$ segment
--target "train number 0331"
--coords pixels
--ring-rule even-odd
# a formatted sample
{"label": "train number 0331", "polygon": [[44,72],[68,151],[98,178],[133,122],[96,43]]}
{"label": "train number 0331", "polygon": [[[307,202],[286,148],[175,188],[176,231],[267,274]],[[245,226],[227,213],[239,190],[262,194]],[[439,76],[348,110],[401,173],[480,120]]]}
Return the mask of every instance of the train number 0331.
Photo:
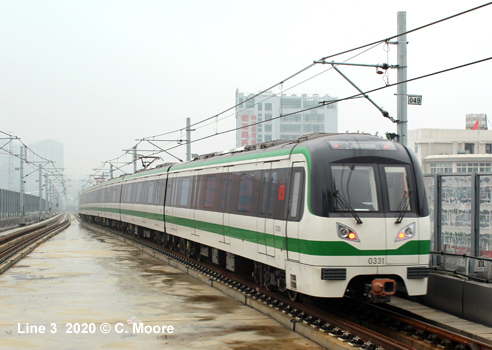
{"label": "train number 0331", "polygon": [[383,264],[385,263],[384,258],[379,257],[377,258],[369,258],[368,260],[368,264]]}

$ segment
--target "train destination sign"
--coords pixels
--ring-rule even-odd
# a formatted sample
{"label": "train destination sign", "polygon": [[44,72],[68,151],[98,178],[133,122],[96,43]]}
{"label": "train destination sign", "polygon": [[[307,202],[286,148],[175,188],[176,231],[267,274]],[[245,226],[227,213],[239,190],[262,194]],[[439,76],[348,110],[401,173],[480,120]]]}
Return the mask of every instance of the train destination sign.
{"label": "train destination sign", "polygon": [[422,95],[407,95],[408,99],[408,105],[421,105],[422,103]]}

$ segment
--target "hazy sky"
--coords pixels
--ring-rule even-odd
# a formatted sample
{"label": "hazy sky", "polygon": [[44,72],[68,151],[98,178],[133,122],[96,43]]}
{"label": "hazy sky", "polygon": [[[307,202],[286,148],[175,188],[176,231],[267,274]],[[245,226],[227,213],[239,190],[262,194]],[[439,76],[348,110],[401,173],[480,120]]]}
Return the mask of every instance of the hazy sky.
{"label": "hazy sky", "polygon": [[[117,157],[136,143],[135,139],[151,136],[184,127],[186,116],[194,122],[214,115],[234,105],[236,87],[245,92],[258,92],[284,79],[322,57],[396,35],[397,11],[406,11],[408,30],[485,3],[473,0],[353,1],[278,0],[272,1],[165,1],[138,0],[56,1],[0,0],[0,129],[21,137],[26,144],[49,138],[64,143],[66,174],[88,175],[104,161]],[[410,83],[408,93],[423,95],[423,105],[408,107],[409,128],[465,128],[465,113],[491,113],[492,60],[481,64]],[[490,43],[492,6],[482,9],[408,35],[408,79],[492,56],[492,47]],[[397,128],[365,99],[339,103],[339,131],[394,132]],[[356,90],[331,70],[290,90],[291,86],[329,68],[317,66],[272,92],[329,94],[340,98],[354,95]],[[385,85],[373,68],[341,67],[342,71],[364,91]],[[350,62],[370,64],[385,63],[396,64],[396,46],[390,45],[389,54],[383,44],[355,58]],[[235,147],[235,134],[231,133],[192,145],[192,153],[204,153]],[[232,128],[235,124],[234,113],[221,114],[222,121],[193,131],[193,139]],[[396,86],[373,94],[371,98],[396,118]],[[183,160],[186,151],[184,146],[172,152]],[[396,70],[388,73],[390,83],[396,83]],[[351,54],[332,59],[339,61],[347,59]],[[171,157],[162,154],[164,161],[173,161]],[[172,139],[181,137],[176,134],[165,137]]]}

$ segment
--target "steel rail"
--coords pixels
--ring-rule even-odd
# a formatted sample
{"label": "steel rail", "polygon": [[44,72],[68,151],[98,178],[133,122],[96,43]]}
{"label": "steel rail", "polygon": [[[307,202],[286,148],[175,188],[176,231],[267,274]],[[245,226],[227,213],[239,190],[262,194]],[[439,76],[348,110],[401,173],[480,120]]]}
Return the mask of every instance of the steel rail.
{"label": "steel rail", "polygon": [[6,247],[6,243],[10,241],[4,242],[0,247],[0,264],[6,263],[13,256],[27,248],[38,241],[40,239],[46,236],[59,229],[68,227],[70,225],[70,221],[68,220],[67,215],[59,217],[56,221],[43,225],[38,226],[25,231],[22,236],[17,236],[20,240],[19,242],[15,242],[13,245]]}

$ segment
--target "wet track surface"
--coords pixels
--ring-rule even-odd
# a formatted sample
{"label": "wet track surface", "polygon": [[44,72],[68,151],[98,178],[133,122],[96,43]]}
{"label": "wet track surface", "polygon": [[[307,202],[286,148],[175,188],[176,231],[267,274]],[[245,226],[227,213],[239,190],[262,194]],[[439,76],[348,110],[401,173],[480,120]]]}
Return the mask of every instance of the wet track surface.
{"label": "wet track surface", "polygon": [[[320,349],[315,344],[290,331],[267,317],[225,296],[216,290],[118,240],[92,232],[80,227],[76,220],[69,228],[34,250],[31,254],[0,276],[0,307],[2,314],[0,321],[0,343],[2,348],[42,348],[77,349],[83,348],[132,349],[140,348],[199,349]],[[167,326],[173,326],[172,334]],[[45,326],[44,334],[40,327]]]}

